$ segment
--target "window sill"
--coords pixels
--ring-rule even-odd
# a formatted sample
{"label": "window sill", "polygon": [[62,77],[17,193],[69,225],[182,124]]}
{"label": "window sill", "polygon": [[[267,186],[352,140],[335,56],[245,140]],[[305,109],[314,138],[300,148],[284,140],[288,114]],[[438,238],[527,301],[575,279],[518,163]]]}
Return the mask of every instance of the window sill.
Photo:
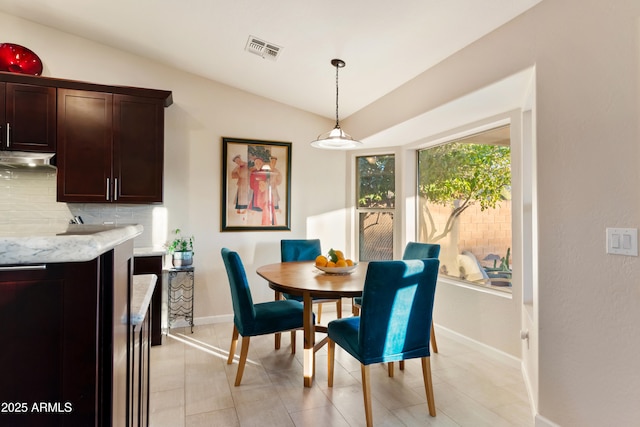
{"label": "window sill", "polygon": [[464,281],[464,280],[440,274],[437,282],[440,282],[468,289],[475,291],[489,294],[508,299],[512,299],[512,288],[505,286],[493,286],[490,284]]}

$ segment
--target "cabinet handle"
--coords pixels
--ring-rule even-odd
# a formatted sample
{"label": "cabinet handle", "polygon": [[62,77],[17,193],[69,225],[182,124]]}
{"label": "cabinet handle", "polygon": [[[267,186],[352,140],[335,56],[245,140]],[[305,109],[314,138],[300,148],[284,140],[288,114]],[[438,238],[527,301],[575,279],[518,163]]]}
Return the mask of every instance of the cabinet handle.
{"label": "cabinet handle", "polygon": [[106,181],[106,199],[107,201],[110,200],[110,178],[107,178]]}
{"label": "cabinet handle", "polygon": [[9,148],[10,148],[10,125],[11,124],[7,123],[6,130],[6,147]]}
{"label": "cabinet handle", "polygon": [[22,265],[20,266],[8,266],[0,267],[0,271],[10,271],[29,270],[46,270],[47,266],[45,265]]}
{"label": "cabinet handle", "polygon": [[114,178],[114,200],[117,201],[118,199],[118,178]]}

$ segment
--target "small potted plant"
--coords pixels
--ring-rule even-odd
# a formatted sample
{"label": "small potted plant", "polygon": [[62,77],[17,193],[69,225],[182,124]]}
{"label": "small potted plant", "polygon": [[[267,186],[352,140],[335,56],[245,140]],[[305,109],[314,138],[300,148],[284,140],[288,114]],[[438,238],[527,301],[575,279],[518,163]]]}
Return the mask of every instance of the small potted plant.
{"label": "small potted plant", "polygon": [[172,262],[173,266],[178,268],[183,267],[187,267],[191,265],[193,261],[193,242],[194,238],[193,236],[185,237],[181,235],[181,229],[176,229],[172,232],[176,237],[171,242],[167,243],[167,249],[172,255]]}

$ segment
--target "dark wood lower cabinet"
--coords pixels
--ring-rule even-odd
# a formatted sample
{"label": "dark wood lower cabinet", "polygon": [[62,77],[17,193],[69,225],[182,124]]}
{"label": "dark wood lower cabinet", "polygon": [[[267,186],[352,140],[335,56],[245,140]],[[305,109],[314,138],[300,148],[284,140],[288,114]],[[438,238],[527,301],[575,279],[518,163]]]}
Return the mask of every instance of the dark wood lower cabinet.
{"label": "dark wood lower cabinet", "polygon": [[142,403],[144,393],[148,395],[149,333],[150,316],[136,328],[129,325],[131,292],[133,269],[133,243],[129,241],[89,262],[50,264],[39,266],[23,266],[19,269],[0,266],[0,344],[0,368],[0,426],[22,427],[27,426],[146,426],[148,409],[139,402],[133,415],[133,396]]}

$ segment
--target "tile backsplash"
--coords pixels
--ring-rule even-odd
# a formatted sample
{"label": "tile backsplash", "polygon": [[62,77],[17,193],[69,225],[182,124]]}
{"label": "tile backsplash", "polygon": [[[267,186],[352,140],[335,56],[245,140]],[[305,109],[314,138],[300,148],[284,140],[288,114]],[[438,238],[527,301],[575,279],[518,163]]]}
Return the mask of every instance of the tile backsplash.
{"label": "tile backsplash", "polygon": [[166,240],[166,213],[164,207],[155,205],[61,203],[56,201],[56,170],[52,168],[31,168],[0,165],[0,225],[18,228],[28,228],[34,224],[67,224],[75,216],[80,216],[85,224],[141,224],[145,231],[135,239],[135,247],[152,247],[161,246]]}

